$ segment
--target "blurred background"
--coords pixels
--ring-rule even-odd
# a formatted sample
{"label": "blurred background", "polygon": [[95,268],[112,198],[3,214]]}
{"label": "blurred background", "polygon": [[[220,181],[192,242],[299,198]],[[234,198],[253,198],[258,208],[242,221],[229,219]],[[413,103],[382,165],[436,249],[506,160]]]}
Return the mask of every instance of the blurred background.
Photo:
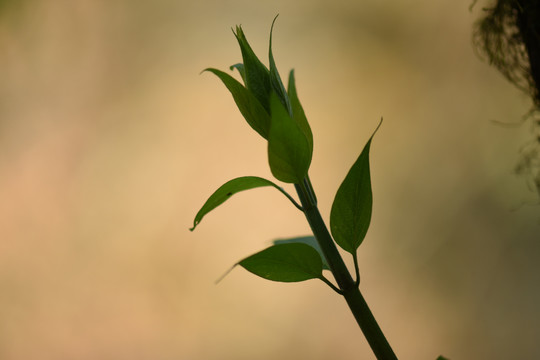
{"label": "blurred background", "polygon": [[199,72],[210,66],[224,70],[242,60],[231,27],[241,23],[254,49],[265,61],[271,20],[279,12],[274,34],[274,55],[283,76],[295,67],[299,95],[314,132],[315,150],[311,173],[323,216],[328,217],[334,193],[382,116],[385,119],[371,150],[374,203],[372,226],[359,252],[362,291],[399,359],[435,359],[440,353],[452,359],[531,359],[540,358],[540,260],[538,198],[525,179],[514,174],[520,150],[530,139],[531,124],[511,127],[496,124],[519,122],[532,103],[476,55],[471,42],[472,26],[488,3],[481,1],[470,11],[471,0],[319,1],[112,0],[2,0],[0,4],[0,354],[1,360],[52,359],[235,359],[370,359],[374,357],[343,300],[316,279],[298,284],[271,283],[237,268],[216,286],[215,282],[234,262],[269,245],[271,240],[309,234],[309,229],[302,215],[274,190],[265,188],[243,193],[208,215],[193,234],[188,230],[199,207],[219,185],[237,176],[254,175],[270,178],[264,141],[245,124],[226,88],[213,75]]}

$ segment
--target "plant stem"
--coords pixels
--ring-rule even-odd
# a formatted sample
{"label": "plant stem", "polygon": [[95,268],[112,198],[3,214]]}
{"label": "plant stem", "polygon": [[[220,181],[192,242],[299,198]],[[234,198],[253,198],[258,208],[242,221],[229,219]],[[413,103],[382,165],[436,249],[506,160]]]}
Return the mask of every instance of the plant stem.
{"label": "plant stem", "polygon": [[347,303],[356,320],[368,342],[373,352],[378,360],[397,360],[397,358],[367,304],[359,289],[356,287],[348,291],[343,294]]}
{"label": "plant stem", "polygon": [[378,360],[398,360],[375,319],[360,291],[357,284],[349,272],[320,214],[315,199],[315,194],[309,181],[305,180],[303,183],[295,185],[305,215],[309,224],[326,259],[330,269],[349,307],[375,355]]}
{"label": "plant stem", "polygon": [[307,188],[305,181],[303,184],[295,185],[304,213],[322,251],[325,256],[330,269],[339,287],[343,292],[355,287],[355,283],[350,274],[321,216],[317,206],[311,201],[313,190]]}

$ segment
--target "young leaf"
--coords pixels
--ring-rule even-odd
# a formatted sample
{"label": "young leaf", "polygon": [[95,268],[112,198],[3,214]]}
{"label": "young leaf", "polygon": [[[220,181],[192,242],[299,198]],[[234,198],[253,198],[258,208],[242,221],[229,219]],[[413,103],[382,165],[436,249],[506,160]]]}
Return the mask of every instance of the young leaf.
{"label": "young leaf", "polygon": [[265,139],[268,138],[271,119],[269,113],[261,104],[254,95],[239,82],[229,75],[219,70],[211,68],[203,70],[211,72],[220,78],[231,93],[240,111],[250,126]]}
{"label": "young leaf", "polygon": [[246,86],[259,101],[266,110],[270,113],[270,95],[272,90],[269,71],[263,63],[258,58],[253,51],[246,38],[241,26],[236,26],[236,32],[233,32],[237,39],[240,46],[243,60],[245,82]]}
{"label": "young leaf", "polygon": [[271,95],[271,125],[268,140],[268,154],[269,164],[273,175],[279,180],[288,183],[300,183],[305,177],[307,173],[311,162],[312,154],[308,140],[296,122],[292,119],[275,94]]}
{"label": "young leaf", "polygon": [[200,222],[204,216],[227,200],[233,195],[241,191],[259,187],[269,186],[273,186],[285,195],[288,199],[292,201],[295,206],[301,208],[288,193],[287,193],[280,187],[274,183],[263,178],[252,176],[246,176],[244,177],[240,177],[229,181],[216,190],[208,199],[196,215],[194,221],[193,227],[189,229],[193,231]]}
{"label": "young leaf", "polygon": [[298,282],[316,278],[322,278],[323,265],[319,253],[312,247],[306,244],[298,243],[284,244],[274,245],[243,260],[238,263],[247,270],[258,276],[269,280],[283,282]]}
{"label": "young leaf", "polygon": [[293,118],[302,130],[308,141],[312,153],[313,150],[313,136],[308,122],[302,106],[298,98],[295,82],[294,70],[295,69],[291,70],[289,75],[288,90],[288,94],[292,108]]}
{"label": "young leaf", "polygon": [[272,37],[274,24],[278,16],[276,16],[273,20],[270,33],[269,48],[269,56],[270,74],[270,78],[272,89],[277,95],[279,99],[282,104],[287,110],[288,114],[292,116],[293,113],[289,99],[282,82],[281,78],[277,69],[273,55],[272,48]]}
{"label": "young leaf", "polygon": [[239,72],[244,83],[245,85],[246,81],[244,65],[242,63],[238,63],[230,66],[230,70],[234,70],[235,68]]}
{"label": "young leaf", "polygon": [[328,270],[330,269],[328,264],[322,251],[319,244],[314,236],[302,236],[304,237],[299,237],[284,239],[277,239],[273,241],[274,245],[282,244],[297,243],[303,243],[308,245],[314,248],[319,254],[323,263],[323,269]]}
{"label": "young leaf", "polygon": [[354,254],[362,242],[368,230],[370,223],[372,211],[372,193],[370,176],[369,155],[370,147],[373,136],[377,130],[375,130],[359,157],[352,167],[337,191],[331,210],[330,221],[331,232],[337,244],[347,252]]}

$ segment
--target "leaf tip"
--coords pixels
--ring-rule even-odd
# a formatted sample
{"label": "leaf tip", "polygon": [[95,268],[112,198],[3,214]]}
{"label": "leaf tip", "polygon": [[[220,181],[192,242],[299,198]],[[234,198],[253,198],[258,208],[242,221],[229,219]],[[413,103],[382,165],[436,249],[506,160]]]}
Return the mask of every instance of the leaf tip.
{"label": "leaf tip", "polygon": [[196,228],[199,223],[199,221],[195,221],[193,225],[194,226],[188,229],[192,232],[193,232],[195,228]]}
{"label": "leaf tip", "polygon": [[233,34],[234,34],[238,41],[245,40],[245,35],[242,28],[242,26],[241,24],[235,26],[235,29],[232,29]]}
{"label": "leaf tip", "polygon": [[215,74],[216,69],[209,67],[204,69],[198,74],[201,75],[206,72],[211,72]]}
{"label": "leaf tip", "polygon": [[383,118],[382,115],[378,125],[377,126],[377,127],[374,132],[374,134],[378,131],[381,126],[383,122]]}
{"label": "leaf tip", "polygon": [[272,24],[271,28],[273,28],[274,24],[279,16],[279,12],[274,18],[272,22]]}
{"label": "leaf tip", "polygon": [[[273,62],[272,47],[273,31],[275,23],[279,15],[278,13],[274,18],[271,25],[269,40],[269,56],[271,64]],[[273,64],[269,65],[272,66],[272,65]]]}
{"label": "leaf tip", "polygon": [[239,263],[237,263],[230,267],[223,275],[221,275],[215,282],[216,285],[220,283],[238,264],[239,266]]}

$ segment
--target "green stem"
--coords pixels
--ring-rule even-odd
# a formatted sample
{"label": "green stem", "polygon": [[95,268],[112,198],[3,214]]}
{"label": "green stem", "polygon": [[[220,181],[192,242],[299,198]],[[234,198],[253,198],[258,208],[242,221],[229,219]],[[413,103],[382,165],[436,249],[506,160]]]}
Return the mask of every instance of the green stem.
{"label": "green stem", "polygon": [[296,189],[305,215],[309,224],[326,259],[330,269],[349,307],[375,355],[378,360],[398,360],[376,321],[360,291],[356,282],[351,276],[319,212],[315,199],[315,194],[311,186],[310,182],[306,180],[300,184],[295,184]]}
{"label": "green stem", "polygon": [[355,283],[350,274],[321,216],[317,206],[312,201],[314,192],[306,187],[306,182],[295,185],[305,215],[310,226],[325,257],[338,286],[341,290],[346,291],[354,287]]}
{"label": "green stem", "polygon": [[369,344],[373,352],[378,360],[398,360],[372,313],[369,307],[359,289],[356,287],[346,292],[343,295]]}

